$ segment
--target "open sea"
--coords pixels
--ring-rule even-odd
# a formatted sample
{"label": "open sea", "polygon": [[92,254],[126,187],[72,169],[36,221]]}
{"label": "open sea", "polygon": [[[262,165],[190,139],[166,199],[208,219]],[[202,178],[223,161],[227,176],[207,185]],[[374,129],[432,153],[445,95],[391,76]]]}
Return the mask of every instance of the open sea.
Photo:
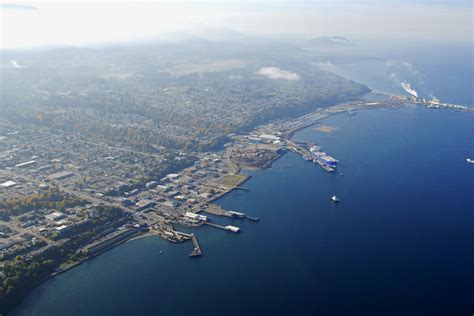
{"label": "open sea", "polygon": [[[360,111],[354,116],[342,114],[326,119],[323,123],[337,128],[336,132],[327,135],[311,127],[296,133],[295,140],[317,142],[325,151],[340,160],[338,173],[332,174],[292,153],[285,154],[269,169],[246,173],[253,177],[243,185],[251,191],[234,191],[216,202],[224,207],[258,217],[260,221],[213,219],[241,227],[241,234],[235,234],[209,227],[200,228],[195,231],[204,253],[200,259],[189,259],[192,243],[173,244],[155,237],[148,237],[125,243],[41,285],[30,293],[12,315],[303,315],[473,315],[474,308],[474,165],[466,163],[466,158],[474,158],[474,115],[452,111],[426,109],[421,107],[406,107],[398,110],[381,109]],[[438,98],[462,102],[462,97],[440,93]],[[335,205],[328,199],[335,193],[342,201]],[[472,96],[472,85],[465,93]]]}

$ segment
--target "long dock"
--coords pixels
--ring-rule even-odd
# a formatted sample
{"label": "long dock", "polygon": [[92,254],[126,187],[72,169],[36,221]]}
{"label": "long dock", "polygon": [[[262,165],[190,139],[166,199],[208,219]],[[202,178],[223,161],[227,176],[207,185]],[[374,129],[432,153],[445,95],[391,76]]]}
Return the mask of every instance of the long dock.
{"label": "long dock", "polygon": [[194,234],[191,234],[191,239],[193,243],[194,247],[194,249],[189,255],[190,257],[194,257],[201,256],[202,252],[197,240],[197,239]]}
{"label": "long dock", "polygon": [[246,215],[245,216],[246,218],[252,221],[259,221],[259,218]]}
{"label": "long dock", "polygon": [[240,231],[240,228],[233,226],[229,225],[227,226],[223,226],[216,224],[208,222],[203,223],[209,226],[224,230],[232,232],[237,233]]}
{"label": "long dock", "polygon": [[307,154],[307,150],[303,149],[300,145],[288,139],[286,141],[288,149],[294,152],[303,156]]}
{"label": "long dock", "polygon": [[193,234],[188,234],[181,232],[176,231],[177,233],[186,237],[191,238],[194,248],[192,252],[188,255],[191,257],[198,257],[202,255],[202,251],[199,244],[197,239],[195,235]]}
{"label": "long dock", "polygon": [[[286,140],[287,144],[287,147],[292,151],[302,156],[306,159],[308,152],[307,145],[305,149],[299,144],[301,143],[296,143],[290,140]],[[334,172],[336,168],[333,168],[327,165],[320,162],[319,160],[315,159],[309,159],[321,167],[326,171],[329,172]]]}

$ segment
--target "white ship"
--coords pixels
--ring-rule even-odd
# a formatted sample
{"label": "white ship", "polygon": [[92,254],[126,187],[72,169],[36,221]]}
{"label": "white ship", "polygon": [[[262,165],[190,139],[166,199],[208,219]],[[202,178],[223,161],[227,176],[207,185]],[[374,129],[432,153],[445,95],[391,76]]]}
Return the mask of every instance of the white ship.
{"label": "white ship", "polygon": [[337,167],[338,160],[337,160],[326,153],[322,151],[320,147],[315,145],[316,146],[314,146],[310,148],[310,152],[313,156],[315,159],[314,161],[316,162],[322,167],[326,170],[330,172],[334,172]]}

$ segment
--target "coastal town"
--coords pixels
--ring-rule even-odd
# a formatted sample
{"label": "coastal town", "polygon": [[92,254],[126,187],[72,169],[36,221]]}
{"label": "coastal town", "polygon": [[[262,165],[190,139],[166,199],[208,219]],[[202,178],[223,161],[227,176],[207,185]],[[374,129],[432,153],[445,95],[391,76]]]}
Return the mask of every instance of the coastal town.
{"label": "coastal town", "polygon": [[[241,168],[264,168],[288,149],[285,136],[277,133],[278,129],[262,130],[267,123],[304,115],[316,109],[356,99],[370,91],[366,86],[308,65],[308,61],[294,62],[289,53],[288,60],[281,55],[269,57],[265,50],[257,50],[253,56],[238,54],[239,45],[232,47],[225,45],[213,48],[191,45],[184,51],[178,46],[163,43],[96,49],[74,49],[63,51],[58,58],[54,49],[37,54],[33,52],[7,52],[2,60],[2,82],[0,116],[0,313],[17,304],[31,288],[48,279],[133,238],[155,235],[172,242],[189,242],[189,256],[196,259],[204,254],[201,243],[193,232],[202,225],[231,234],[240,233],[239,220],[256,222],[260,220],[242,210],[225,210],[212,202],[232,190],[245,190],[246,176],[239,172]],[[225,224],[216,217],[237,218],[229,225]]]}
{"label": "coastal town", "polygon": [[472,187],[474,178],[474,125],[473,0],[309,1],[208,1],[46,1],[1,2],[0,79],[0,316],[215,315],[466,315],[474,313],[474,244]]}
{"label": "coastal town", "polygon": [[[116,145],[101,136],[59,132],[55,129],[40,124],[32,125],[27,122],[13,122],[5,119],[0,121],[0,254],[1,278],[5,281],[2,294],[15,293],[20,296],[24,288],[20,286],[22,278],[33,278],[38,282],[63,272],[129,239],[144,236],[155,235],[171,242],[192,241],[189,257],[200,257],[203,253],[196,235],[179,230],[185,226],[187,230],[204,225],[232,233],[240,233],[240,228],[233,225],[219,225],[211,220],[216,217],[237,218],[256,222],[260,220],[242,210],[226,210],[212,202],[233,190],[246,190],[243,183],[249,178],[239,173],[241,169],[262,169],[268,167],[286,151],[294,151],[307,161],[312,161],[328,172],[336,172],[338,160],[322,150],[317,144],[303,144],[292,141],[292,136],[297,131],[316,124],[321,132],[333,132],[334,128],[319,124],[326,118],[338,114],[356,115],[359,110],[379,108],[395,109],[409,104],[428,107],[467,111],[466,107],[425,100],[413,97],[379,95],[374,99],[354,98],[329,107],[321,107],[300,116],[276,119],[245,132],[232,132],[225,135],[226,142],[216,150],[190,150],[185,147],[177,148],[128,146]],[[335,195],[331,201],[339,202]]]}
{"label": "coastal town", "polygon": [[[242,169],[261,169],[270,166],[273,161],[290,149],[308,160],[313,160],[307,146],[293,142],[291,138],[296,131],[318,123],[325,118],[340,113],[355,114],[358,110],[376,108],[398,108],[411,100],[405,97],[393,97],[382,102],[361,100],[345,102],[328,108],[322,108],[297,118],[275,121],[261,126],[247,134],[228,134],[230,140],[221,151],[198,153],[179,153],[174,159],[177,165],[182,162],[183,168],[156,179],[151,176],[149,170],[169,159],[164,155],[139,153],[119,148],[82,143],[81,150],[76,142],[58,137],[33,133],[10,126],[2,126],[2,130],[7,131],[1,139],[2,153],[0,160],[0,205],[5,211],[0,222],[1,246],[1,259],[4,264],[14,258],[28,260],[47,254],[53,248],[61,247],[75,241],[77,236],[94,229],[98,224],[106,223],[97,234],[91,236],[73,252],[71,263],[77,263],[128,239],[143,234],[154,234],[173,242],[181,242],[192,238],[179,232],[179,227],[194,227],[211,223],[212,216],[239,217],[257,221],[242,210],[225,210],[211,202],[234,189],[240,189],[247,177],[238,173]],[[239,227],[211,225],[234,233],[239,232]],[[52,148],[62,148],[62,154],[52,155]],[[335,171],[326,164],[319,163],[326,171]],[[110,213],[101,221],[101,213],[106,213]],[[134,182],[137,177],[147,181]],[[434,107],[429,102],[426,107]],[[56,270],[62,269],[59,265]],[[418,100],[411,101],[416,104]]]}

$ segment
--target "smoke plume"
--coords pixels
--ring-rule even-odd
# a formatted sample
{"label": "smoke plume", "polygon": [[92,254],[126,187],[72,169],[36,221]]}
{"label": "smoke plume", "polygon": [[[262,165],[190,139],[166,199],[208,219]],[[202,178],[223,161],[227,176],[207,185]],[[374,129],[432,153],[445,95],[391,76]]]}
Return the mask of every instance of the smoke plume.
{"label": "smoke plume", "polygon": [[413,88],[411,86],[408,82],[404,81],[399,85],[406,91],[406,92],[413,96],[418,98],[418,94],[416,90]]}
{"label": "smoke plume", "polygon": [[386,64],[390,73],[388,77],[393,82],[398,86],[399,86],[410,95],[419,98],[419,92],[407,81],[413,82],[424,91],[423,87],[424,83],[423,76],[413,65],[407,62],[403,61],[391,60],[387,60]]}
{"label": "smoke plume", "polygon": [[17,60],[11,60],[11,64],[12,64],[14,68],[25,68],[25,67],[20,65],[15,61]]}

